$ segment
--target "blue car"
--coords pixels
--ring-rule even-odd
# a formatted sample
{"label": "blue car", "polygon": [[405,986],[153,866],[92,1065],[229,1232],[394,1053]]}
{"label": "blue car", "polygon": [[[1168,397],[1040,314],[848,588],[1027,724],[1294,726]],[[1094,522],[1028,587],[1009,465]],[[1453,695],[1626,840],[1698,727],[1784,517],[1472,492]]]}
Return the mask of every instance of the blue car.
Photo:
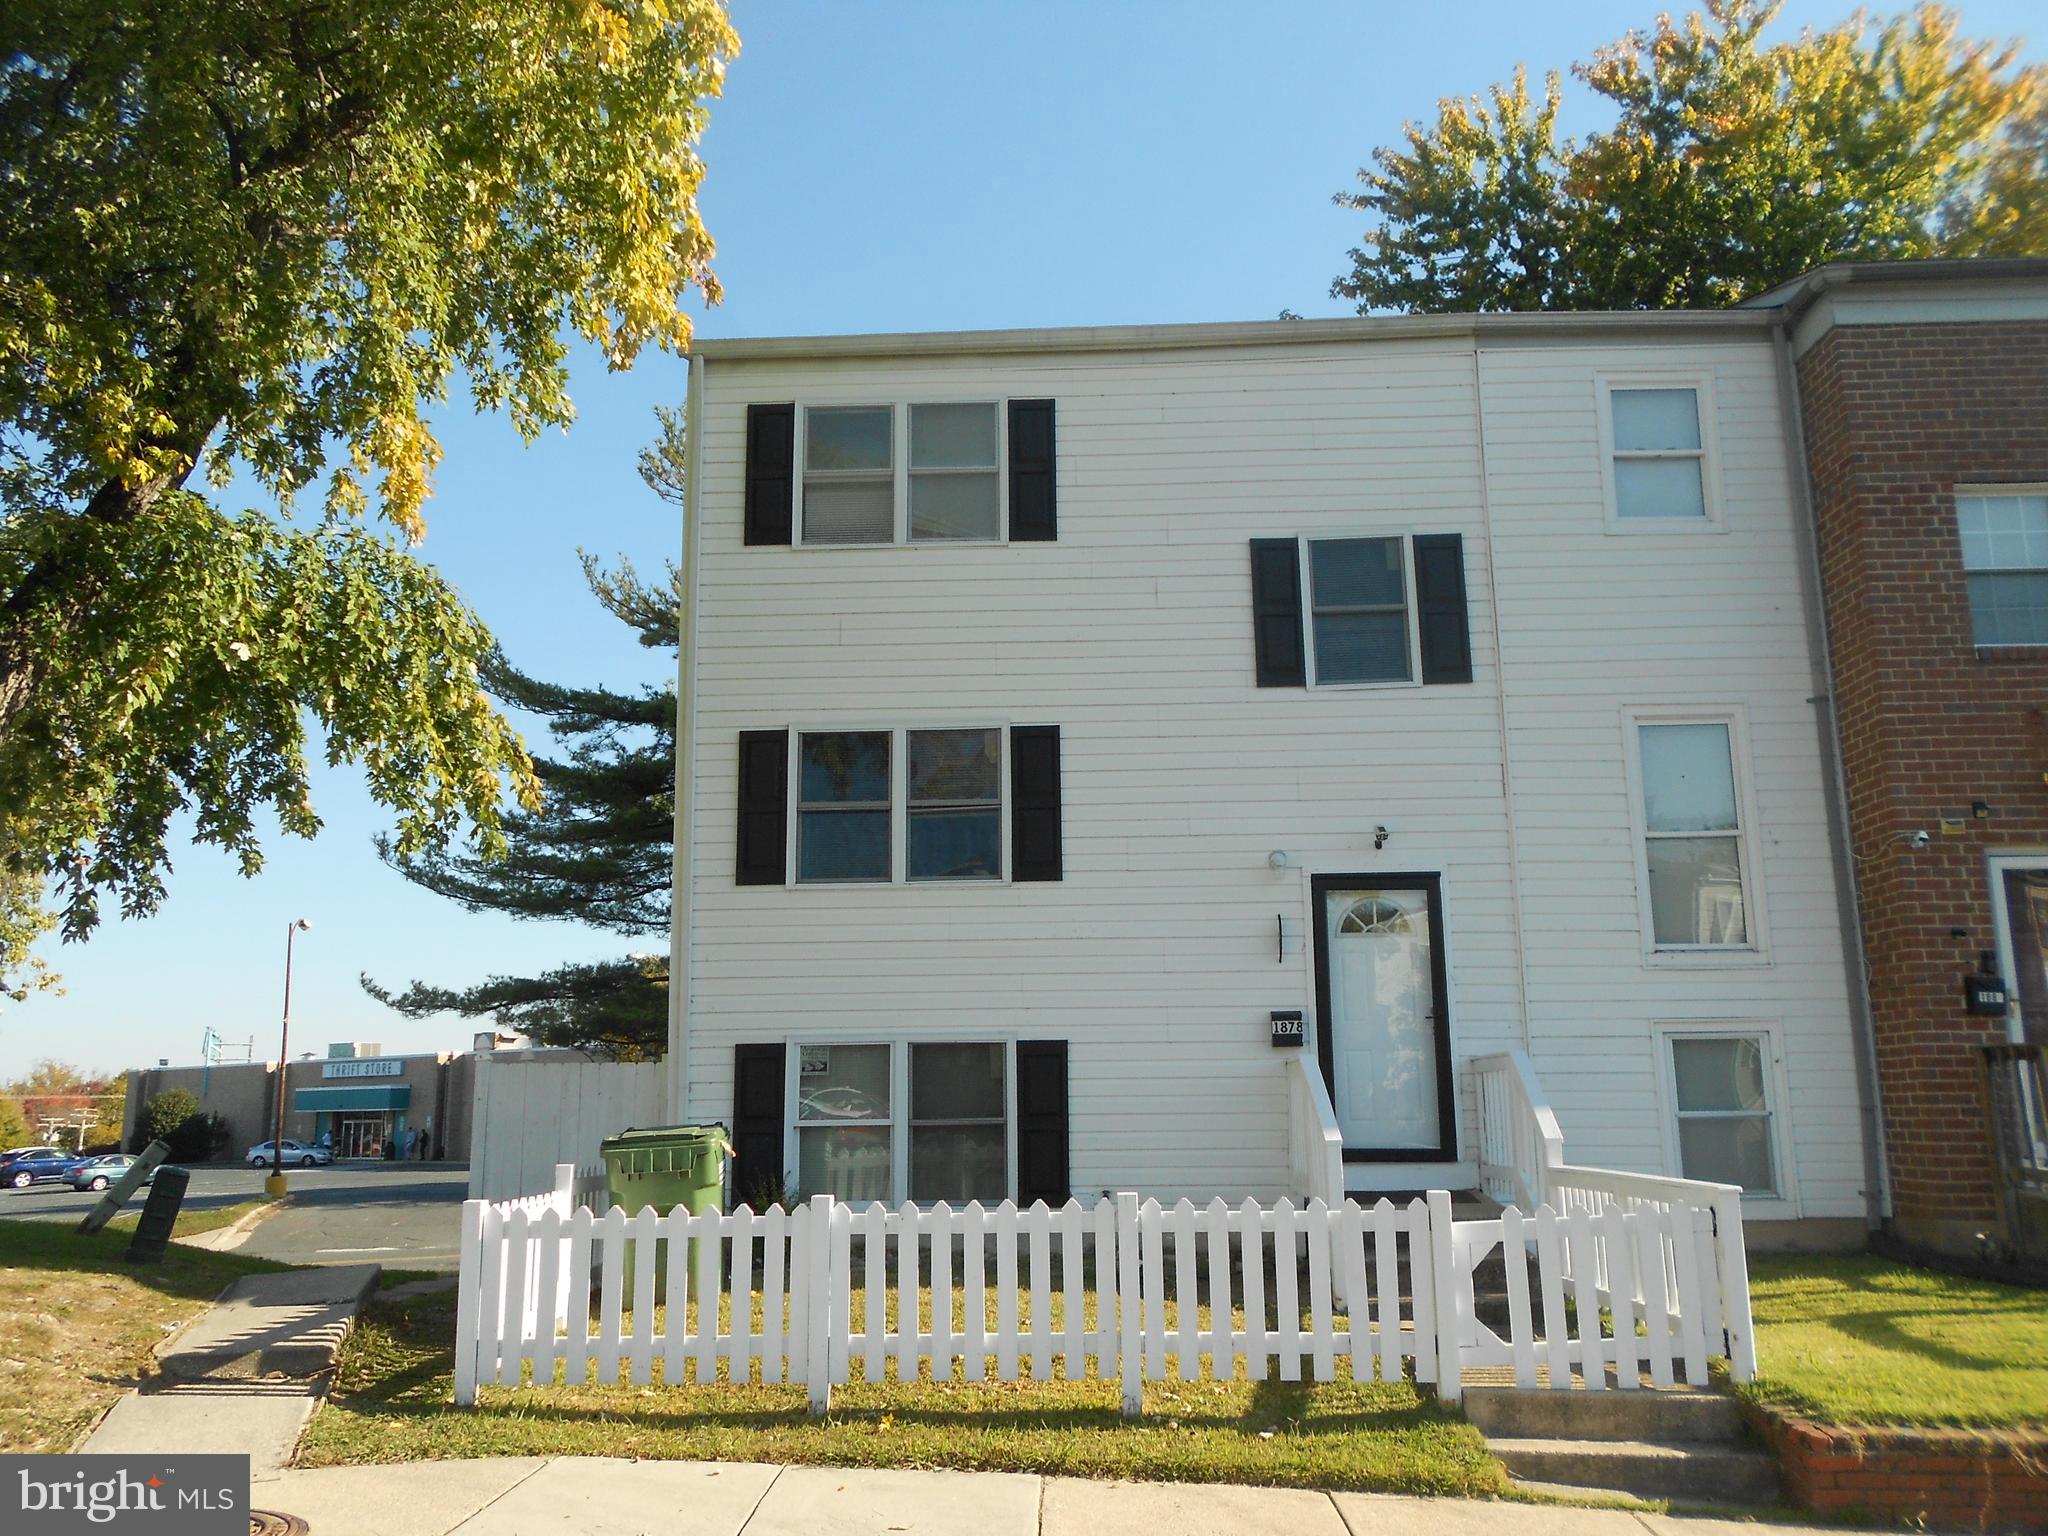
{"label": "blue car", "polygon": [[0,1157],[0,1185],[18,1189],[26,1188],[35,1183],[62,1180],[88,1160],[83,1156],[52,1147],[33,1147],[14,1150]]}

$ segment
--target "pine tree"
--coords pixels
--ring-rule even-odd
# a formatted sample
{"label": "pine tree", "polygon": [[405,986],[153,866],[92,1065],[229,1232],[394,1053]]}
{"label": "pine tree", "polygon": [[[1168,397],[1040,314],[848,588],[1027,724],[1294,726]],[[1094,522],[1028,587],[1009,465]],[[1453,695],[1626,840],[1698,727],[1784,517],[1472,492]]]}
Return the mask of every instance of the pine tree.
{"label": "pine tree", "polygon": [[[489,861],[452,850],[409,856],[380,840],[379,855],[408,879],[473,911],[497,911],[523,918],[581,921],[619,934],[661,937],[661,951],[561,966],[532,977],[497,976],[463,988],[416,982],[396,993],[363,976],[364,989],[410,1018],[451,1011],[469,1018],[486,1016],[543,1044],[584,1046],[629,1059],[661,1055],[666,1046],[676,704],[673,688],[576,688],[535,679],[498,654],[484,672],[485,685],[497,700],[544,719],[561,753],[534,760],[543,793],[539,809],[506,816],[507,856]],[[671,563],[661,581],[646,580],[625,560],[608,570],[584,553],[584,575],[598,601],[652,649],[677,650],[682,596],[679,574]],[[657,409],[661,435],[640,457],[641,477],[666,501],[681,506],[683,429],[677,413]]]}

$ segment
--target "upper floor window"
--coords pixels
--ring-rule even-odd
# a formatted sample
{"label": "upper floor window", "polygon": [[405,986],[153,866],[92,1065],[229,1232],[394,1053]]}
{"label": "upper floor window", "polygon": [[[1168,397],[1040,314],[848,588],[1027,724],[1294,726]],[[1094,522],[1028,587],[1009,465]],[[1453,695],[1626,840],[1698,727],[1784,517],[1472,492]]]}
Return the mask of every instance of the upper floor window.
{"label": "upper floor window", "polygon": [[1461,534],[1419,533],[1404,537],[1261,537],[1250,540],[1255,677],[1259,687],[1368,686],[1471,683],[1474,669]]}
{"label": "upper floor window", "polygon": [[1969,491],[1957,496],[1957,518],[1971,614],[1973,643],[1979,647],[2048,645],[2048,489]]}
{"label": "upper floor window", "polygon": [[1609,457],[1607,481],[1610,526],[1623,529],[1703,527],[1716,524],[1709,429],[1710,403],[1704,384],[1644,380],[1640,383],[1602,382],[1606,408],[1605,432]]}
{"label": "upper floor window", "polygon": [[895,503],[893,460],[893,408],[884,406],[815,408],[805,411],[802,537],[806,544],[888,543],[894,541]]}
{"label": "upper floor window", "polygon": [[1047,398],[918,403],[875,402],[804,405],[794,402],[753,402],[746,406],[743,542],[748,546],[852,546],[1052,542],[1058,538],[1055,401]]}
{"label": "upper floor window", "polygon": [[908,537],[912,541],[959,539],[994,541],[1000,536],[999,514],[1001,501],[998,414],[994,403],[969,404],[914,404],[910,406],[909,501]]}
{"label": "upper floor window", "polygon": [[1403,540],[1396,537],[1308,540],[1314,675],[1316,684],[1413,682],[1410,640],[1410,592]]}
{"label": "upper floor window", "polygon": [[799,740],[797,823],[797,872],[799,881],[888,881],[891,877],[891,734],[885,730],[852,732],[803,733]]}
{"label": "upper floor window", "polygon": [[1744,829],[1736,780],[1730,721],[1724,719],[1665,723],[1638,723],[1637,734],[1644,836],[1644,868],[1654,948],[1661,949],[1749,948],[1751,941],[1743,851]]}
{"label": "upper floor window", "polygon": [[1034,882],[1063,880],[1060,729],[1054,724],[922,728],[742,731],[738,741],[734,879],[740,885],[993,881]]}

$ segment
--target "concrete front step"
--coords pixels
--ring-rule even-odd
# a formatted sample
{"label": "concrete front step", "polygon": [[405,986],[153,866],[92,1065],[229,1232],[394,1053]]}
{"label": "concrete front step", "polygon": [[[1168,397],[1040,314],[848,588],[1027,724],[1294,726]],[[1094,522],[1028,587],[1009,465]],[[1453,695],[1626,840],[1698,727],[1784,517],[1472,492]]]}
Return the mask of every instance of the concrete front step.
{"label": "concrete front step", "polygon": [[158,1349],[158,1366],[171,1381],[232,1381],[271,1377],[310,1378],[333,1368],[355,1313],[380,1282],[381,1267],[370,1264],[322,1267],[247,1275],[233,1283],[193,1324]]}
{"label": "concrete front step", "polygon": [[1777,1466],[1762,1452],[1723,1444],[1637,1440],[1488,1437],[1489,1448],[1515,1478],[1581,1488],[1619,1491],[1645,1498],[1666,1498],[1683,1502],[1768,1506],[1780,1500]]}
{"label": "concrete front step", "polygon": [[1677,1389],[1608,1390],[1599,1392],[1467,1386],[1463,1395],[1467,1418],[1491,1440],[1495,1436],[1513,1439],[1566,1438],[1583,1441],[1648,1441],[1684,1444],[1742,1446],[1746,1440],[1740,1407],[1735,1398],[1720,1392]]}

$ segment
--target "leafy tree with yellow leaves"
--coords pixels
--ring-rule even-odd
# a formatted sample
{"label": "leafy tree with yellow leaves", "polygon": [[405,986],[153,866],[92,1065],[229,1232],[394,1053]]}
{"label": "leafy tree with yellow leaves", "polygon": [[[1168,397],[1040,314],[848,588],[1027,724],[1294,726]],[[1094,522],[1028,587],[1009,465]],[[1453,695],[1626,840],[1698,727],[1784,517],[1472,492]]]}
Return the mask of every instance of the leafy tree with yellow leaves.
{"label": "leafy tree with yellow leaves", "polygon": [[1704,14],[1659,18],[1652,32],[1628,34],[1572,73],[1615,110],[1613,124],[1578,141],[1557,136],[1561,80],[1553,72],[1538,102],[1524,72],[1478,99],[1442,101],[1434,126],[1408,126],[1405,147],[1380,149],[1339,204],[1365,212],[1373,222],[1332,291],[1368,310],[1619,309],[1730,304],[1830,260],[2048,254],[2048,68],[2020,64],[2016,46],[1965,39],[1955,13],[1931,4],[1880,23],[1860,13],[1838,26],[1772,44],[1763,38],[1782,0],[1710,0]]}
{"label": "leafy tree with yellow leaves", "polygon": [[[439,451],[424,414],[458,374],[481,410],[505,409],[524,435],[571,419],[564,360],[576,335],[625,368],[645,346],[686,347],[685,294],[718,295],[697,202],[706,109],[738,44],[718,0],[33,0],[0,9],[0,864],[2,977],[22,974],[22,892],[53,882],[67,937],[90,932],[103,894],[142,914],[162,900],[169,819],[190,808],[198,836],[259,868],[258,812],[305,836],[318,829],[306,778],[309,722],[330,761],[360,762],[405,851],[443,847],[462,827],[484,855],[501,849],[505,791],[531,806],[538,790],[526,751],[480,685],[491,636],[439,574],[412,554]],[[240,464],[278,501],[273,512],[228,512],[206,497]]]}

